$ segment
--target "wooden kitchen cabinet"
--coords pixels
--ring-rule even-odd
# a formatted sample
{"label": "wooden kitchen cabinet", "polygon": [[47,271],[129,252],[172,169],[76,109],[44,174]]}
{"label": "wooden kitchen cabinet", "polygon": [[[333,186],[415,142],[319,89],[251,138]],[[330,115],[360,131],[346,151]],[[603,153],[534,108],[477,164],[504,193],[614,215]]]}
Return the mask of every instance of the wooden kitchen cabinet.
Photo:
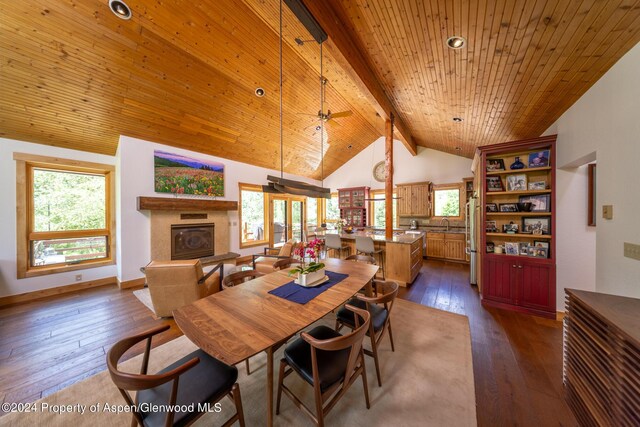
{"label": "wooden kitchen cabinet", "polygon": [[435,233],[427,232],[427,257],[432,258],[444,258],[445,252],[444,245],[445,247],[444,233]]}
{"label": "wooden kitchen cabinet", "polygon": [[418,182],[420,183],[400,184],[397,185],[396,193],[399,198],[397,208],[397,216],[423,217],[427,217],[431,216],[430,186],[430,182]]}
{"label": "wooden kitchen cabinet", "polygon": [[447,233],[427,232],[427,256],[430,258],[436,258],[449,260],[466,262],[465,247],[466,249],[465,235],[461,233]]}
{"label": "wooden kitchen cabinet", "polygon": [[445,239],[444,254],[446,259],[460,261],[466,261],[466,255],[465,251],[466,247],[465,236],[464,234],[445,234]]}
{"label": "wooden kitchen cabinet", "polygon": [[413,282],[419,273],[422,266],[422,239],[418,238],[412,244],[387,242],[386,249],[385,276],[387,280],[392,280],[398,282],[400,286],[406,287]]}

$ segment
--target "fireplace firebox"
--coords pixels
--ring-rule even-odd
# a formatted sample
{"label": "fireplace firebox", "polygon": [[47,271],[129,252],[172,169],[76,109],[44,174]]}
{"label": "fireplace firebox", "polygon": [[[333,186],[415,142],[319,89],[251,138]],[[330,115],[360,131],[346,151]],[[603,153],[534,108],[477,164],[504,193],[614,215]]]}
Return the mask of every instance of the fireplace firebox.
{"label": "fireplace firebox", "polygon": [[171,260],[194,259],[206,257],[210,257],[215,255],[214,239],[215,227],[215,223],[201,223],[197,224],[177,224],[171,225]]}

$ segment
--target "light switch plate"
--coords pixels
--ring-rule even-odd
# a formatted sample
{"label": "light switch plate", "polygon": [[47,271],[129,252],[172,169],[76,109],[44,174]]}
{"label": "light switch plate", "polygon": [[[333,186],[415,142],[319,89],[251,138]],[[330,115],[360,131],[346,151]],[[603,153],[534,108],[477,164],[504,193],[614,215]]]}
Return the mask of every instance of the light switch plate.
{"label": "light switch plate", "polygon": [[613,219],[613,205],[603,205],[603,213],[602,215],[604,219]]}
{"label": "light switch plate", "polygon": [[640,260],[640,245],[627,242],[624,242],[624,256],[630,258],[638,260]]}

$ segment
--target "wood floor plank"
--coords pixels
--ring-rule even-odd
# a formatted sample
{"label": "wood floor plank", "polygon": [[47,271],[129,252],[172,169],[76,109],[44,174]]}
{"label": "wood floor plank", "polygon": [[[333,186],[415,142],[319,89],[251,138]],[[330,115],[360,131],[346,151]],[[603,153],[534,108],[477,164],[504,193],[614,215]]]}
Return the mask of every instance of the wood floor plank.
{"label": "wood floor plank", "polygon": [[[482,307],[477,288],[468,284],[468,266],[438,261],[426,261],[414,284],[399,291],[400,298],[468,316],[472,343],[478,426],[573,426],[578,424],[563,399],[562,374],[562,324],[558,322],[517,313]],[[159,319],[134,297],[132,290],[120,291],[116,286],[105,286],[0,309],[0,373],[11,372],[0,377],[0,400],[7,402],[29,402],[53,393],[105,369],[106,353],[116,340],[142,331],[154,325],[168,324],[171,328],[154,339],[153,348],[182,335],[172,319]],[[124,356],[128,358],[142,353],[144,344],[140,343]]]}

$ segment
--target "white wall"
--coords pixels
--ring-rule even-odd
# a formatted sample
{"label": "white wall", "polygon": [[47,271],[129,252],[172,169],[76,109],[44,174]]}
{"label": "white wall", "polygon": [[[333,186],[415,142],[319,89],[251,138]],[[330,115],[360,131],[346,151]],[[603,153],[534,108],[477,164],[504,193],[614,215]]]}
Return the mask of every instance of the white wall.
{"label": "white wall", "polygon": [[[464,178],[473,176],[471,169],[472,160],[462,157],[418,146],[418,156],[412,156],[400,141],[394,140],[394,173],[393,180],[394,184],[398,184],[410,182],[431,181],[436,184],[459,182]],[[338,169],[325,179],[325,186],[329,186],[334,191],[338,188],[345,188],[359,186],[369,186],[373,189],[384,189],[384,183],[377,182],[372,176],[373,166],[384,159],[384,137],[381,137]]]}
{"label": "white wall", "polygon": [[595,291],[596,287],[596,228],[587,225],[588,217],[588,166],[584,165],[578,168],[556,169],[556,200],[557,206],[556,213],[556,229],[557,271],[556,275],[557,291],[557,311],[565,311],[564,289],[568,288]]}
{"label": "white wall", "polygon": [[0,296],[14,295],[49,288],[67,285],[74,283],[76,274],[83,274],[82,282],[116,276],[116,266],[110,266],[81,270],[17,280],[16,255],[17,250],[16,221],[16,166],[12,156],[14,152],[51,156],[74,160],[94,162],[115,165],[115,158],[111,156],[101,155],[7,139],[0,137],[0,182],[4,183],[0,208]]}
{"label": "white wall", "polygon": [[[153,150],[160,149],[197,158],[222,162],[225,166],[225,196],[218,199],[238,201],[238,182],[257,184],[265,184],[267,174],[279,175],[279,171],[271,170],[230,160],[179,149],[121,135],[117,156],[117,170],[119,195],[116,202],[121,207],[119,211],[117,236],[121,244],[118,253],[118,278],[123,281],[131,280],[141,277],[139,269],[150,261],[150,223],[149,212],[141,212],[136,209],[136,197],[141,196],[150,196],[161,197],[166,195],[154,192],[154,173]],[[230,229],[230,250],[245,256],[263,251],[261,246],[239,250],[238,211],[229,211]],[[285,178],[303,180],[310,183],[318,184],[318,182],[307,178],[303,178],[285,173]]]}
{"label": "white wall", "polygon": [[[558,132],[557,153],[558,167],[575,166],[597,154],[597,210],[595,277],[595,289],[600,292],[636,297],[640,297],[640,262],[623,256],[623,242],[640,243],[640,188],[636,174],[640,166],[640,43],[622,58],[552,126]],[[559,289],[580,284],[571,277],[580,277],[593,261],[590,255],[572,260],[559,252],[558,257],[558,299],[562,300],[564,294]],[[565,225],[570,225],[571,217],[582,222],[581,213],[586,211],[585,206],[565,201],[560,197],[571,197],[571,191],[575,176],[565,176],[560,172],[558,178],[558,215]],[[576,233],[564,232],[559,224],[558,246],[562,246],[566,252],[580,253],[583,249],[580,245],[586,237],[584,232]],[[613,220],[606,220],[601,217],[602,207],[605,203],[613,205]],[[560,268],[568,270],[560,275]]]}

